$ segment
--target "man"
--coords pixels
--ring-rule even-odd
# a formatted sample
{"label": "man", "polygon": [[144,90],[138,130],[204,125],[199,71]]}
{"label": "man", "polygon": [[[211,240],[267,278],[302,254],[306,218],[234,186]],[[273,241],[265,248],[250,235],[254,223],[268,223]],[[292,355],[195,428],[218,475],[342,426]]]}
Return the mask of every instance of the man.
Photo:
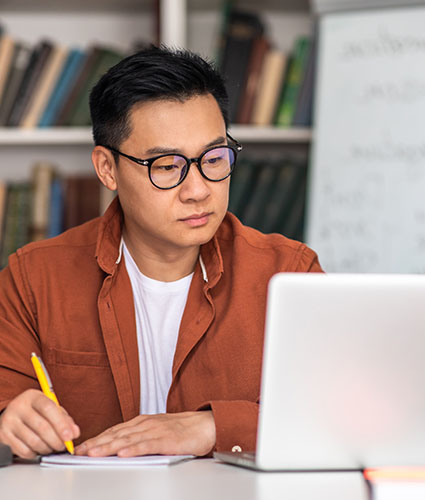
{"label": "man", "polygon": [[[281,271],[321,271],[316,255],[304,245],[279,235],[264,235],[243,225],[227,211],[230,177],[240,145],[227,134],[227,97],[221,77],[208,63],[192,53],[151,48],[129,57],[110,70],[93,89],[90,100],[95,146],[91,157],[100,182],[118,195],[104,215],[53,239],[28,245],[10,257],[8,266],[0,275],[0,442],[9,444],[16,455],[27,458],[64,449],[64,440],[76,440],[76,453],[92,455],[194,454],[202,457],[217,449],[255,449],[267,283],[272,275]],[[33,351],[44,359],[62,408],[58,407],[40,392],[29,358]]]}

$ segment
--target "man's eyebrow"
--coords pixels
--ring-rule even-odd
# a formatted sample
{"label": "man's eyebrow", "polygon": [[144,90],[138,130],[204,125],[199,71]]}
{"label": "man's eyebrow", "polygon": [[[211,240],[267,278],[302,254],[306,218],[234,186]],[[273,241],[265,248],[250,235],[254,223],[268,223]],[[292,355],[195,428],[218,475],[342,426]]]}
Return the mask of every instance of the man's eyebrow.
{"label": "man's eyebrow", "polygon": [[[154,147],[146,150],[146,155],[150,155],[171,154],[184,154],[180,149],[169,147]],[[211,147],[222,145],[226,142],[226,137],[221,136],[205,145],[203,149],[207,149]]]}

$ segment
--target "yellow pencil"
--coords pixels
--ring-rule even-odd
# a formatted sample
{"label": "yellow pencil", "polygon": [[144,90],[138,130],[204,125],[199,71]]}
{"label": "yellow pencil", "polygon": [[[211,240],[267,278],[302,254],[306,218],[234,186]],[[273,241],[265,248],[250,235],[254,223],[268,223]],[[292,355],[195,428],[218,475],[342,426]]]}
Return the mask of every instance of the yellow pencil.
{"label": "yellow pencil", "polygon": [[[45,395],[59,406],[59,403],[55,394],[53,388],[51,381],[45,366],[42,360],[35,353],[31,353],[31,360],[39,382],[42,391]],[[70,454],[74,454],[74,447],[72,441],[65,441],[64,443],[66,447]]]}

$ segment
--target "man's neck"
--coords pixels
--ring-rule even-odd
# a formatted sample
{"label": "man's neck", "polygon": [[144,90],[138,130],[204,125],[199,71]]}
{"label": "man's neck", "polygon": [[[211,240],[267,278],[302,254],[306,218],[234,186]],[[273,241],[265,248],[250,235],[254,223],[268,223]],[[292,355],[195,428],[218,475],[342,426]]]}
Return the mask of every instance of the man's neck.
{"label": "man's neck", "polygon": [[199,247],[195,247],[187,249],[182,249],[166,252],[157,252],[140,245],[124,231],[123,237],[128,250],[133,258],[139,270],[146,276],[152,279],[165,282],[176,281],[192,273],[194,270],[199,257]]}

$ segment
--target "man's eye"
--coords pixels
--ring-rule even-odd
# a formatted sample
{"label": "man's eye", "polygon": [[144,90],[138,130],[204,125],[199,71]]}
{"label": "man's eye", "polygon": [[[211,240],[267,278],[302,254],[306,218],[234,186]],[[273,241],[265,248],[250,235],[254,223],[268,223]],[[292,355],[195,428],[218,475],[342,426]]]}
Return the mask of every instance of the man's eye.
{"label": "man's eye", "polygon": [[216,156],[218,157],[209,158],[206,160],[208,164],[214,164],[219,162],[223,160],[223,157],[221,156]]}
{"label": "man's eye", "polygon": [[156,166],[154,167],[158,170],[167,171],[170,171],[174,169],[179,169],[179,166],[175,164],[169,164],[171,165],[166,165]]}

